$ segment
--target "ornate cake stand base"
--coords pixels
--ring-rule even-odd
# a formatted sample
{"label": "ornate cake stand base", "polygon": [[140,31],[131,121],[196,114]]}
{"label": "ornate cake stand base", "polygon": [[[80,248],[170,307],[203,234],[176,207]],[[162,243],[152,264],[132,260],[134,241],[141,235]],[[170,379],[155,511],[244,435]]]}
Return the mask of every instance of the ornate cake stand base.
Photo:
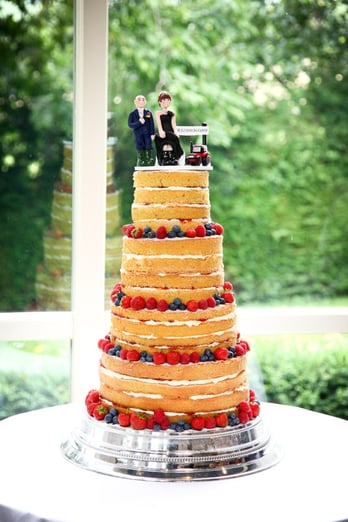
{"label": "ornate cake stand base", "polygon": [[274,444],[261,416],[247,424],[223,429],[219,428],[200,431],[189,430],[181,433],[176,433],[170,430],[164,431],[136,430],[107,424],[86,415],[81,423],[61,445],[63,455],[71,462],[89,470],[113,476],[144,480],[167,481],[193,481],[219,479],[240,476],[261,471],[275,465],[280,459],[279,448]]}

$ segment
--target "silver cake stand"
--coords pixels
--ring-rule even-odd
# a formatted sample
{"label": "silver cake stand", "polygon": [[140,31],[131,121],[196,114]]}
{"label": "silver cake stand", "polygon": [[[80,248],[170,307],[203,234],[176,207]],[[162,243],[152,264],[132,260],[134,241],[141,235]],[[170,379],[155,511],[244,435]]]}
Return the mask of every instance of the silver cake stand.
{"label": "silver cake stand", "polygon": [[246,475],[264,470],[276,464],[280,459],[280,452],[278,447],[273,441],[260,416],[247,424],[228,428],[218,428],[200,431],[190,430],[180,433],[169,430],[164,431],[136,430],[108,424],[94,419],[86,414],[82,420],[81,425],[73,430],[69,438],[62,443],[61,447],[63,454],[67,460],[83,468],[111,476],[144,480],[167,481],[194,481],[220,479]]}

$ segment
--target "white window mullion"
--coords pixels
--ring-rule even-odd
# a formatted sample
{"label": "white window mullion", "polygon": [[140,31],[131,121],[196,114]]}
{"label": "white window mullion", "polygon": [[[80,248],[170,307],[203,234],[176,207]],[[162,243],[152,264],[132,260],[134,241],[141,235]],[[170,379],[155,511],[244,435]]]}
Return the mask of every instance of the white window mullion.
{"label": "white window mullion", "polygon": [[73,154],[73,235],[72,284],[73,339],[72,348],[72,374],[71,391],[73,400],[80,400],[91,384],[91,372],[96,370],[93,356],[97,353],[96,344],[99,336],[103,334],[104,315],[105,234],[106,188],[107,99],[108,16],[108,0],[75,0],[75,52]]}

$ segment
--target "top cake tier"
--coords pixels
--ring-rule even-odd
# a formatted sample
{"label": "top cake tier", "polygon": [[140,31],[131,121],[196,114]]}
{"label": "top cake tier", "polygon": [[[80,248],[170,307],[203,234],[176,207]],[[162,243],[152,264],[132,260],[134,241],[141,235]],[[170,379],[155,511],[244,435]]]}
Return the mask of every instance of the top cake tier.
{"label": "top cake tier", "polygon": [[135,190],[132,208],[132,217],[134,225],[141,228],[148,226],[156,230],[160,225],[164,226],[169,230],[177,224],[183,230],[210,222],[209,179],[208,170],[161,170],[141,170],[135,171],[133,177]]}

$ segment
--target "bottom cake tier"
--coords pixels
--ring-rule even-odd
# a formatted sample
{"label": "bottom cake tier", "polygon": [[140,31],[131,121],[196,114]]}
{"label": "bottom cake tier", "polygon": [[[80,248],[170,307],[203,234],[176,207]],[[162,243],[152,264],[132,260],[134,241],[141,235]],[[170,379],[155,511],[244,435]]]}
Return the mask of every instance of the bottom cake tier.
{"label": "bottom cake tier", "polygon": [[67,460],[88,470],[113,476],[145,480],[168,481],[193,481],[219,479],[249,474],[261,471],[274,465],[280,460],[280,452],[267,429],[261,416],[245,424],[232,427],[211,429],[199,432],[191,430],[179,434],[169,431],[137,430],[101,423],[86,414],[80,424],[61,445],[62,452]]}

